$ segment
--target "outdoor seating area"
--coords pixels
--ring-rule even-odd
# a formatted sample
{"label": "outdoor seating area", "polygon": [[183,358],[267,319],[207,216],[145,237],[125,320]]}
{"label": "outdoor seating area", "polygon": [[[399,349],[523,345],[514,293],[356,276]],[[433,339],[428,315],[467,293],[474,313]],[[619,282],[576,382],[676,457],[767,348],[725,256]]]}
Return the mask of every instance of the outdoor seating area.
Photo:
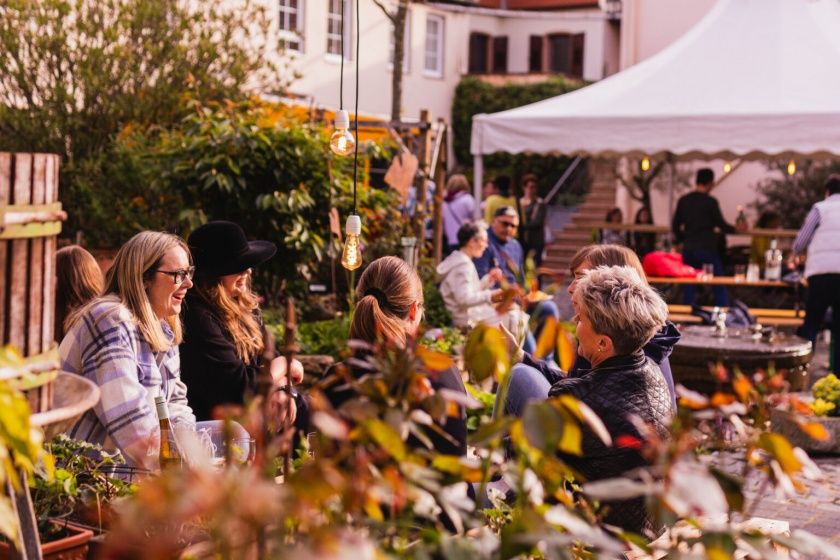
{"label": "outdoor seating area", "polygon": [[0,199],[0,560],[234,559],[723,559],[840,558],[840,373],[840,95],[840,74],[825,71],[840,55],[838,0],[626,0],[619,2],[548,0],[279,0],[273,5],[156,0],[43,0],[0,7]]}

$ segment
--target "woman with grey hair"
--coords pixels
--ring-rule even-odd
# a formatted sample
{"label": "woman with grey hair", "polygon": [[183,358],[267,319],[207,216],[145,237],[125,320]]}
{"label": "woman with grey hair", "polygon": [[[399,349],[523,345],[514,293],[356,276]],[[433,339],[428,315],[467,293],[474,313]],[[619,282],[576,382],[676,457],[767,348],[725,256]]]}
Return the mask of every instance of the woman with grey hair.
{"label": "woman with grey hair", "polygon": [[[550,388],[549,397],[569,394],[588,405],[603,421],[612,438],[612,444],[606,444],[591,431],[584,430],[581,457],[563,457],[566,461],[589,481],[616,477],[626,472],[647,465],[639,451],[644,439],[633,419],[640,419],[663,437],[667,436],[671,410],[671,397],[659,367],[641,350],[667,320],[667,304],[632,268],[613,266],[590,269],[579,281],[572,300],[576,312],[578,353],[589,361],[592,367],[575,378],[561,379]],[[609,503],[605,522],[638,533],[654,529],[642,498]],[[639,442],[639,446],[618,446],[614,443],[621,437],[625,441]]]}

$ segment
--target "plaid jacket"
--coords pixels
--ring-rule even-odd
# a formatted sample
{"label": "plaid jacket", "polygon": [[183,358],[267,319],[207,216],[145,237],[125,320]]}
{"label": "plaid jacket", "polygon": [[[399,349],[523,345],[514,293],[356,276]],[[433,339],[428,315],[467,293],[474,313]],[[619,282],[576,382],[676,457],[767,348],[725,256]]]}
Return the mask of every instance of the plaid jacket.
{"label": "plaid jacket", "polygon": [[[187,403],[186,387],[180,378],[180,363],[178,346],[174,345],[165,352],[153,352],[141,334],[130,310],[113,299],[104,299],[95,305],[75,323],[62,341],[59,350],[62,369],[85,377],[97,384],[101,392],[100,400],[93,409],[87,411],[69,432],[69,436],[121,450],[129,465],[152,469],[157,467],[159,447],[159,423],[154,405],[154,397],[165,394],[172,424],[183,422],[194,423],[196,419]],[[171,338],[173,334],[167,323],[162,322],[164,330]]]}

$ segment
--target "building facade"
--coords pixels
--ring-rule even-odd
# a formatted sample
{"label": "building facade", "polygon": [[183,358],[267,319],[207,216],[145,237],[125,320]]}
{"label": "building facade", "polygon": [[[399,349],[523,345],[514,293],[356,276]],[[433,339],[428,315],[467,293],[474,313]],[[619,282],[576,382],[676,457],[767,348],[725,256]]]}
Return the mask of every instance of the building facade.
{"label": "building facade", "polygon": [[[560,0],[536,2],[508,2],[508,9],[501,9],[498,2],[482,2],[473,3],[410,3],[406,26],[403,89],[403,118],[415,118],[425,108],[434,120],[440,116],[449,122],[455,87],[464,76],[472,74],[505,79],[540,80],[551,74],[562,74],[590,81],[598,80],[619,70],[619,33],[616,19],[594,2]],[[355,100],[355,64],[357,46],[359,50],[359,111],[366,114],[389,116],[392,92],[393,30],[390,20],[372,0],[360,0],[360,41],[358,45],[355,29],[355,3],[350,0],[275,0],[278,31],[287,48],[281,56],[300,77],[292,82],[289,92],[308,99],[317,106],[335,108],[341,104],[339,86],[342,58],[344,63],[344,107],[352,110]],[[393,9],[391,0],[383,0],[384,4]]]}

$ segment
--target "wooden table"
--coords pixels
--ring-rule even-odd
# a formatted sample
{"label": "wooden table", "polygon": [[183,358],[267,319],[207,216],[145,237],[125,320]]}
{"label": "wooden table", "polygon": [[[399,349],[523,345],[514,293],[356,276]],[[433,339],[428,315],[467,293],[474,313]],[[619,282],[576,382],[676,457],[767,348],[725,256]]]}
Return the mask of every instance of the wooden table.
{"label": "wooden table", "polygon": [[699,276],[694,278],[652,277],[646,278],[650,284],[672,284],[685,285],[734,286],[762,287],[769,288],[796,288],[799,283],[791,283],[782,281],[760,280],[754,281],[736,280],[734,276],[716,276],[707,278]]}

